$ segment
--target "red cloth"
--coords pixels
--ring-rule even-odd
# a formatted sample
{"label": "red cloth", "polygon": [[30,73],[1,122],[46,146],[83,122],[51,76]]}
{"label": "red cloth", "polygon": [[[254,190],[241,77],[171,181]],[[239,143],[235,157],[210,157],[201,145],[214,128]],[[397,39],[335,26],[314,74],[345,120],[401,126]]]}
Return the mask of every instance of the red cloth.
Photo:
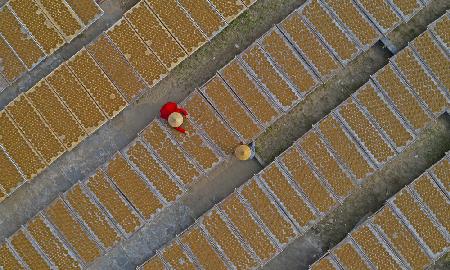
{"label": "red cloth", "polygon": [[[168,103],[164,104],[160,110],[160,117],[163,119],[168,120],[169,115],[174,112],[177,112],[183,115],[183,116],[187,116],[188,114],[186,110],[182,108],[179,108],[177,104],[173,102],[166,102]],[[176,130],[182,133],[186,133],[186,130],[180,127],[177,127]]]}

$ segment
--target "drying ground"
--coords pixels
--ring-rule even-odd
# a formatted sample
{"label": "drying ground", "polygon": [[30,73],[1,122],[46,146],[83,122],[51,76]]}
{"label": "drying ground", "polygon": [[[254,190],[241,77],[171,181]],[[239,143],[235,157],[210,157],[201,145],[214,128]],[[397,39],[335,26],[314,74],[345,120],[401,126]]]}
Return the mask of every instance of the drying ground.
{"label": "drying ground", "polygon": [[[168,100],[181,101],[197,87],[201,85],[217,71],[276,23],[280,21],[305,1],[295,0],[260,0],[215,38],[173,70],[168,76],[152,89],[148,89],[140,98],[70,152],[65,154],[31,182],[24,185],[9,198],[0,204],[0,240],[8,237],[23,224],[57,197],[59,193],[67,190],[75,183],[90,175],[116,152],[133,140],[138,132],[157,116],[160,106]],[[281,118],[257,140],[257,150],[259,163],[255,161],[245,162],[228,161],[194,185],[181,200],[165,209],[130,238],[111,250],[92,265],[89,269],[133,269],[190,225],[213,205],[225,197],[290,145],[314,124],[354,92],[377,70],[386,64],[392,53],[379,42],[368,51],[357,58],[326,84],[317,89],[287,115]],[[358,194],[354,195],[302,237],[293,242],[286,250],[263,268],[268,269],[303,269],[342,239],[357,224],[380,207],[384,201],[412,180],[450,150],[450,117],[444,114],[438,122],[429,127],[410,148],[379,172],[371,176]],[[0,93],[0,109],[13,99],[49,73],[58,65],[72,56],[82,47],[90,42],[121,17],[124,12],[138,1],[108,0],[102,4],[106,14],[71,43],[65,46],[40,64],[34,70]],[[434,0],[427,8],[419,13],[407,24],[403,25],[388,37],[399,50],[425,29],[427,25],[441,15],[450,7],[450,2],[443,0]],[[444,269],[449,257],[444,258],[434,267]]]}

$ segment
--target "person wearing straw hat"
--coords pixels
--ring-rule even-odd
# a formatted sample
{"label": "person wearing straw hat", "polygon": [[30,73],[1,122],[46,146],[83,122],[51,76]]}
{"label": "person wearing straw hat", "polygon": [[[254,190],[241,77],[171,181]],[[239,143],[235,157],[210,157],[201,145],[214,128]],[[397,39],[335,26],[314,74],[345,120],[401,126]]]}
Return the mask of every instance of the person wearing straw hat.
{"label": "person wearing straw hat", "polygon": [[181,125],[183,124],[184,118],[184,117],[188,118],[188,113],[184,108],[178,107],[178,105],[174,102],[166,102],[168,103],[164,104],[160,110],[160,117],[163,119],[167,120],[170,126],[174,128],[178,131],[185,134],[189,135],[189,132],[182,128]]}
{"label": "person wearing straw hat", "polygon": [[253,142],[248,145],[241,142],[241,144],[235,148],[235,153],[234,151],[235,156],[237,159],[242,161],[249,160],[255,157],[256,152],[255,151],[255,143]]}

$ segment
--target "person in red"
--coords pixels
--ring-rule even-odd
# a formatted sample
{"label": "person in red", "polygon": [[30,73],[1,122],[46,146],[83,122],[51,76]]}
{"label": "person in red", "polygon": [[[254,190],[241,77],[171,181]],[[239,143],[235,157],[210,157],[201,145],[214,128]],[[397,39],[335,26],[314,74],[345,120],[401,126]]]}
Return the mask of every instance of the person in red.
{"label": "person in red", "polygon": [[160,110],[160,117],[168,121],[169,125],[176,129],[176,130],[180,132],[188,135],[190,133],[181,127],[182,123],[183,124],[184,117],[188,118],[188,112],[184,109],[178,106],[176,103],[172,102],[166,102],[168,103],[164,104]]}

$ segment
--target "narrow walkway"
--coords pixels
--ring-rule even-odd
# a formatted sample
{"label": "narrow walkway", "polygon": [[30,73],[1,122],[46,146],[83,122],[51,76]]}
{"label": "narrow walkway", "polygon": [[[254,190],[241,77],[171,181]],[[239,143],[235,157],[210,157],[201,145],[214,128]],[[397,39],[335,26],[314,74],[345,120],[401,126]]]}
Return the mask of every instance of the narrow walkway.
{"label": "narrow walkway", "polygon": [[[349,64],[333,78],[325,84],[317,88],[310,94],[296,107],[278,120],[264,133],[257,139],[256,143],[258,156],[262,163],[267,164],[289,147],[296,140],[311,129],[312,125],[316,123],[325,116],[353,93],[361,86],[368,81],[371,75],[388,63],[388,60],[392,55],[389,51],[381,46],[381,42],[378,42],[371,48],[359,56]],[[283,137],[283,140],[278,139]]]}
{"label": "narrow walkway", "polygon": [[447,254],[441,257],[434,265],[430,266],[428,270],[443,270],[450,269],[450,255],[448,252]]}

